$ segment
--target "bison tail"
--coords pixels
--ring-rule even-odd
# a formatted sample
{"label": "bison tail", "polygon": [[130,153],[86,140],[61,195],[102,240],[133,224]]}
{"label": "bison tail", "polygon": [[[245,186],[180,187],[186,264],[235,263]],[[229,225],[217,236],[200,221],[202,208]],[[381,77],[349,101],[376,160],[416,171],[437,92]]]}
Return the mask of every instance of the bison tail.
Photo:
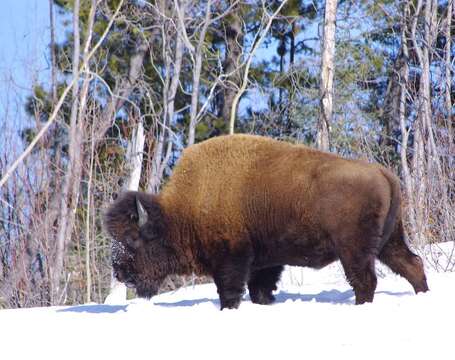
{"label": "bison tail", "polygon": [[[389,240],[392,234],[396,230],[403,232],[401,218],[401,192],[399,180],[391,173],[385,169],[381,169],[381,172],[388,182],[390,186],[391,192],[391,196],[389,210],[385,220],[383,228],[382,240],[379,251]],[[395,229],[399,227],[402,229]]]}

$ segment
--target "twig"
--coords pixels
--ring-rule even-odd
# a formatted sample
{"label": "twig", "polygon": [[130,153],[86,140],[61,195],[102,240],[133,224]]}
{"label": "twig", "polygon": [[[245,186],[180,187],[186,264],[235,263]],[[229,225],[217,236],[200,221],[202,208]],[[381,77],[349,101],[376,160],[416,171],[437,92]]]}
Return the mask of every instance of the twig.
{"label": "twig", "polygon": [[274,13],[270,16],[267,24],[259,38],[255,42],[253,47],[248,56],[248,59],[246,63],[242,84],[239,90],[233,100],[230,117],[229,128],[229,134],[234,134],[234,126],[236,114],[237,105],[240,98],[246,89],[248,81],[249,71],[250,66],[255,53],[257,49],[264,39],[268,32],[271,26],[273,21],[287,2],[287,0],[283,0],[280,5]]}

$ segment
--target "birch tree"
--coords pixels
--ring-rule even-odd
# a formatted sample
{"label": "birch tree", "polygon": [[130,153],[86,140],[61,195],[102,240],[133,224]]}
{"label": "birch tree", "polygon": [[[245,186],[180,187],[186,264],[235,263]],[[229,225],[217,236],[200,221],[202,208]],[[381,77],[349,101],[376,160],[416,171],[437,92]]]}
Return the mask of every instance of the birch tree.
{"label": "birch tree", "polygon": [[335,44],[335,28],[337,5],[337,0],[325,0],[324,24],[322,44],[320,88],[320,100],[321,106],[318,123],[317,144],[318,148],[325,151],[328,151],[330,146],[329,137],[330,125],[332,121],[333,103],[333,86],[334,66]]}
{"label": "birch tree", "polygon": [[230,4],[234,6],[230,14],[222,22],[226,47],[225,52],[225,57],[223,66],[225,74],[230,74],[223,84],[222,94],[221,117],[227,121],[227,120],[231,118],[231,111],[237,112],[237,109],[232,106],[235,96],[237,90],[240,85],[241,74],[240,70],[240,66],[242,62],[242,57],[244,42],[244,25],[241,12],[241,5],[234,1],[230,0]]}
{"label": "birch tree", "polygon": [[[63,274],[63,263],[70,229],[72,229],[73,213],[71,199],[78,196],[78,185],[80,180],[81,160],[80,155],[82,154],[81,147],[82,142],[81,138],[83,130],[82,118],[78,118],[79,102],[79,83],[78,79],[80,74],[79,62],[80,54],[79,10],[80,6],[79,0],[75,0],[73,12],[73,31],[74,37],[73,60],[73,73],[74,83],[72,93],[72,105],[71,109],[69,137],[70,141],[69,148],[69,158],[62,190],[60,210],[61,216],[57,236],[57,244],[55,258],[55,262],[52,271],[51,289],[52,295],[52,302],[55,304],[59,303],[63,294],[61,293],[60,282]],[[91,9],[92,17],[92,21],[90,27],[93,25],[94,9]]]}
{"label": "birch tree", "polygon": [[[453,154],[455,151],[453,128],[453,122],[452,117],[455,116],[453,113],[452,90],[453,75],[454,73],[453,68],[453,64],[451,60],[452,56],[452,37],[451,33],[452,23],[452,19],[455,13],[455,8],[453,2],[453,0],[449,0],[447,6],[446,25],[445,23],[444,33],[446,40],[444,52],[445,70],[445,103],[447,115],[446,120],[447,127],[448,133],[448,141],[449,153]],[[455,174],[452,170],[451,175]]]}

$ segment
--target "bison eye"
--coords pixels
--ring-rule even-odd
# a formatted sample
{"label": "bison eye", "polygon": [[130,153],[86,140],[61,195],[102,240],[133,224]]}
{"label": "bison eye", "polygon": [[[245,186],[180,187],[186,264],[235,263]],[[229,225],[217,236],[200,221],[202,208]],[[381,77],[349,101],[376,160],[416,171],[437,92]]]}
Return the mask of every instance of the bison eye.
{"label": "bison eye", "polygon": [[139,229],[139,235],[142,240],[146,243],[150,241],[155,241],[163,238],[161,227],[156,224],[152,225],[149,221],[149,223]]}

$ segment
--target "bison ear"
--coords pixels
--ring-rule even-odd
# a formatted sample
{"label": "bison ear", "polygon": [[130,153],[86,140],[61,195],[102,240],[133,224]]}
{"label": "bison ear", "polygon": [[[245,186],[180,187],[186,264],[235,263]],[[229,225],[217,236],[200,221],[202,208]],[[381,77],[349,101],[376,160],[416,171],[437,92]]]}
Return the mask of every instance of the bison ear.
{"label": "bison ear", "polygon": [[138,225],[141,227],[147,223],[148,219],[148,214],[138,197],[136,197],[136,204],[138,216]]}

